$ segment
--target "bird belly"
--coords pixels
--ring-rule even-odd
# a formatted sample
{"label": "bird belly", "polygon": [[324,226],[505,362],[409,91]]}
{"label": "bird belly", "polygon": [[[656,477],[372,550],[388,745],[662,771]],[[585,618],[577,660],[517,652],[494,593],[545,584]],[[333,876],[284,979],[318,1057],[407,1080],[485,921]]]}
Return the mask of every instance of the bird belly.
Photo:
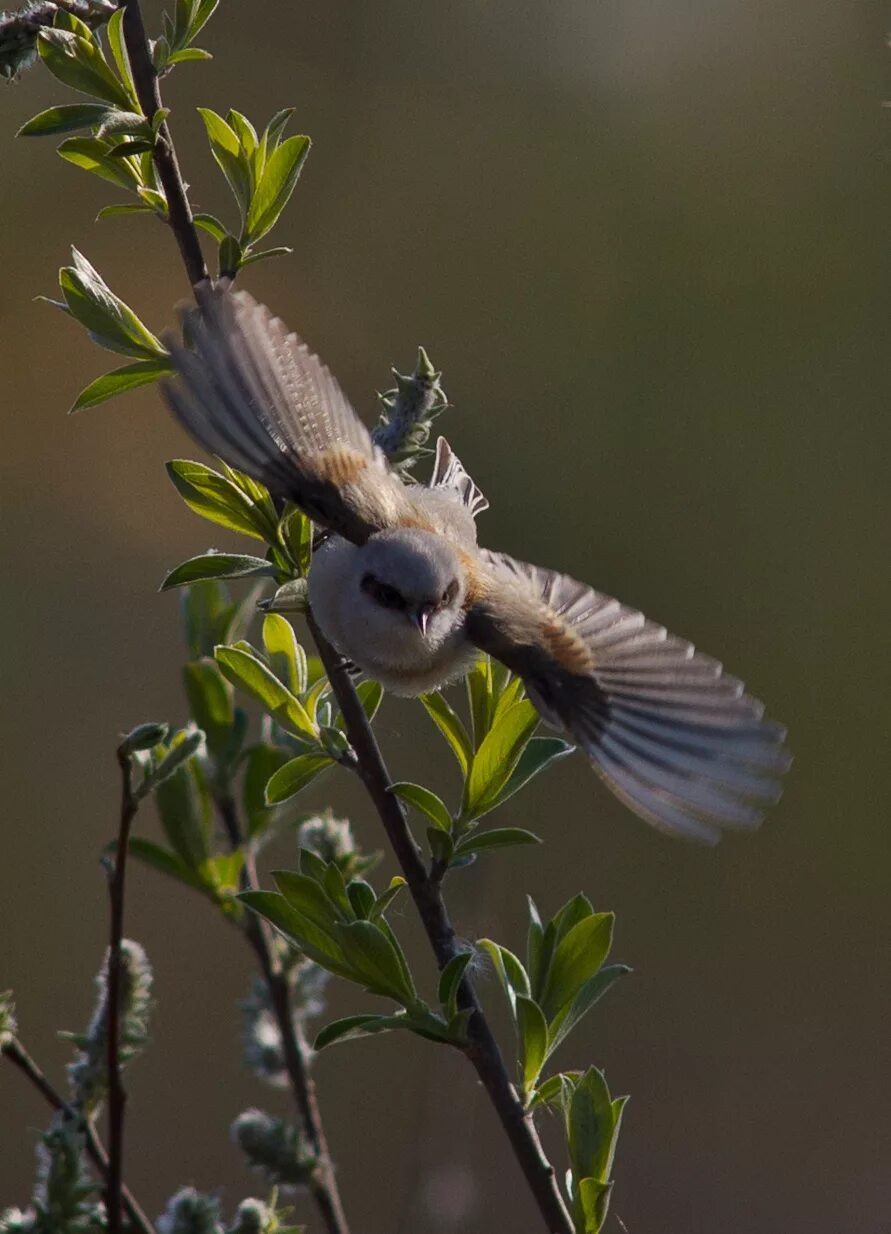
{"label": "bird belly", "polygon": [[407,621],[403,625],[390,624],[386,630],[379,629],[356,600],[355,589],[356,554],[362,550],[339,537],[331,537],[315,555],[309,578],[309,601],[314,616],[324,634],[339,652],[393,693],[412,696],[435,689],[466,674],[478,654],[460,626],[438,646],[432,648],[421,641],[414,626]]}

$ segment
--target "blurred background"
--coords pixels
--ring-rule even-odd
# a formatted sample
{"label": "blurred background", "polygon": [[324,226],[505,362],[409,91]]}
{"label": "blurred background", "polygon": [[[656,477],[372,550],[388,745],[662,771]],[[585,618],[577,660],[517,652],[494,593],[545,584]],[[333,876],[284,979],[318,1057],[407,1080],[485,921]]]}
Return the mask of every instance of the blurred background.
{"label": "blurred background", "polygon": [[[498,818],[537,831],[547,843],[483,859],[448,885],[459,931],[522,945],[527,889],[549,914],[578,889],[618,915],[614,957],[635,966],[564,1049],[562,1066],[602,1065],[614,1092],[631,1094],[617,1160],[611,1230],[806,1234],[889,1229],[888,674],[887,466],[889,133],[883,11],[838,0],[712,2],[480,0],[224,4],[201,41],[217,59],[177,71],[164,89],[181,160],[199,206],[233,217],[194,106],[237,107],[260,123],[285,104],[316,145],[273,242],[293,244],[295,256],[249,270],[243,281],[319,349],[369,420],[392,363],[407,369],[424,343],[455,406],[441,425],[493,504],[480,532],[487,543],[570,572],[634,604],[727,662],[789,727],[796,760],[784,800],[760,833],[705,851],[664,840],[627,814],[576,758],[559,764]],[[59,1084],[69,1052],[54,1031],[86,1024],[106,933],[105,885],[97,854],[116,826],[115,738],[142,719],[182,720],[178,601],[155,590],[168,567],[227,538],[188,512],[164,476],[163,461],[193,451],[149,389],[66,420],[66,407],[109,358],[34,296],[52,293],[73,242],[156,330],[187,290],[171,238],[152,221],[93,218],[115,191],[57,160],[52,141],[13,141],[15,129],[40,108],[71,99],[39,68],[2,93],[2,394],[4,823],[0,987],[16,988],[23,1040]],[[315,1075],[344,1195],[356,1234],[535,1231],[538,1220],[488,1104],[461,1058],[403,1034],[343,1045],[318,1058]],[[201,900],[134,866],[126,931],[144,943],[156,969],[155,1045],[129,1075],[128,1182],[153,1215],[182,1182],[221,1191],[227,1211],[260,1183],[247,1175],[226,1128],[247,1104],[288,1113],[287,1095],[261,1090],[240,1062],[237,1005],[248,989],[250,958]],[[44,1107],[12,1067],[0,1068],[0,1205],[27,1202]],[[381,714],[380,735],[395,773],[453,789],[446,751],[414,704],[392,699]],[[383,835],[354,785],[332,776],[309,799],[349,815],[365,848],[380,847]],[[429,958],[407,903],[397,923],[424,972]],[[367,1009],[360,994],[332,985],[329,1017]],[[502,1030],[500,993],[489,978],[483,991]],[[282,840],[270,861],[292,861],[294,840]],[[297,1214],[319,1226],[306,1199]]]}

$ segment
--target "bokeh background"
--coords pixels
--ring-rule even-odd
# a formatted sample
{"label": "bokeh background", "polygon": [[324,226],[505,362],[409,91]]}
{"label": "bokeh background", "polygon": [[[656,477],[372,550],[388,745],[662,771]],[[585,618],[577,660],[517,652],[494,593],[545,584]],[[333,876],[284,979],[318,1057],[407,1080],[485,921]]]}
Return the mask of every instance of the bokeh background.
{"label": "bokeh background", "polygon": [[[323,354],[369,418],[392,363],[410,367],[417,342],[428,346],[454,404],[444,428],[493,503],[482,524],[486,542],[574,573],[638,606],[727,661],[789,726],[797,758],[785,798],[761,833],[703,851],[664,840],[628,815],[573,758],[534,785],[500,820],[535,829],[547,843],[480,861],[448,886],[459,929],[521,945],[527,889],[548,912],[580,888],[618,915],[616,955],[636,968],[580,1029],[562,1065],[602,1064],[614,1092],[630,1092],[609,1229],[707,1234],[886,1232],[891,1211],[888,1118],[888,643],[887,496],[889,127],[882,9],[848,2],[497,0],[225,3],[203,39],[217,59],[178,71],[165,87],[180,155],[196,202],[232,216],[193,107],[238,107],[259,121],[288,103],[316,145],[276,240],[297,252],[244,278]],[[18,125],[65,93],[39,68],[2,93],[2,403],[4,796],[0,985],[16,987],[24,1040],[59,1083],[68,1051],[54,1032],[86,1023],[107,924],[99,851],[116,824],[115,735],[143,719],[182,719],[178,603],[155,589],[167,568],[225,538],[187,512],[164,477],[163,460],[192,451],[150,390],[66,420],[65,408],[108,359],[34,296],[52,291],[74,242],[156,329],[187,290],[170,237],[146,220],[92,221],[115,191],[57,161],[50,141],[12,141]],[[317,1080],[347,1207],[360,1234],[535,1230],[538,1221],[488,1105],[459,1058],[402,1034],[339,1047],[317,1060]],[[221,1190],[228,1209],[256,1187],[226,1135],[229,1122],[247,1104],[287,1112],[286,1096],[260,1089],[239,1060],[237,1008],[251,963],[203,901],[134,867],[126,925],[154,960],[158,1001],[153,1049],[130,1073],[128,1181],[153,1214],[180,1183]],[[12,1068],[0,1069],[0,1205],[27,1202],[43,1106]],[[414,704],[388,702],[380,732],[393,768],[451,787],[449,759]],[[353,785],[333,777],[311,799],[349,814],[367,848],[382,843],[377,823]],[[419,967],[429,965],[411,910],[398,921]],[[365,1008],[361,994],[332,988],[331,1015]],[[483,990],[503,1029],[497,988]]]}

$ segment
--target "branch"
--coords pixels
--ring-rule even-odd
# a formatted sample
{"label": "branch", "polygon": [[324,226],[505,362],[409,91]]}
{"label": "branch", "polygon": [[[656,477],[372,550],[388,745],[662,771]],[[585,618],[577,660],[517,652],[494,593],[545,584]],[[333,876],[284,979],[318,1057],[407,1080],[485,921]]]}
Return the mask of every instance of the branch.
{"label": "branch", "polygon": [[[329,1234],[349,1234],[349,1228],[340,1197],[315,1092],[315,1086],[294,1033],[287,980],[274,960],[268,934],[258,921],[251,920],[246,927],[248,940],[258,958],[269,992],[281,1035],[289,1079],[304,1126],[318,1161],[316,1175],[310,1187]],[[186,272],[193,287],[208,275],[169,129],[166,123],[160,127],[153,151],[153,160],[168,201],[169,225],[175,237]],[[124,15],[123,32],[136,90],[143,112],[150,118],[162,105],[157,75],[154,69],[138,0],[123,0]],[[230,797],[220,797],[216,803],[233,849],[242,845],[242,835],[234,804]],[[245,865],[245,885],[255,889],[258,885],[252,861],[248,854]]]}
{"label": "branch", "polygon": [[[82,1127],[85,1137],[87,1154],[102,1178],[107,1180],[109,1169],[109,1157],[91,1120],[82,1116],[61,1097],[19,1040],[12,1036],[0,1050],[27,1078],[53,1109]],[[124,1209],[133,1227],[143,1234],[155,1234],[154,1227],[126,1186],[121,1184],[121,1193]]]}
{"label": "branch", "polygon": [[[341,656],[331,647],[310,614],[307,620],[344,719],[347,733],[357,758],[356,770],[374,804],[401,867],[441,971],[459,950],[438,880],[429,875],[408,826],[401,804],[391,790],[392,782],[371,727]],[[560,1194],[553,1169],[543,1152],[531,1115],[525,1112],[515,1092],[496,1041],[469,978],[465,975],[459,988],[458,1003],[462,1009],[473,1009],[468,1029],[470,1041],[465,1050],[493,1104],[550,1234],[573,1234],[573,1225]]]}
{"label": "branch", "polygon": [[[291,1010],[291,996],[287,978],[276,961],[266,924],[253,913],[248,913],[245,925],[245,934],[258,959],[269,994],[282,1042],[286,1068],[300,1116],[317,1162],[309,1187],[329,1234],[349,1234],[349,1227],[340,1196],[317,1100],[315,1085],[307,1064],[307,1058],[296,1037]],[[220,795],[215,801],[232,849],[241,848],[243,835],[232,796]],[[259,885],[252,856],[247,852],[242,877],[243,889],[257,890]]]}
{"label": "branch", "polygon": [[122,1084],[120,1054],[122,947],[126,861],[131,824],[138,810],[138,802],[132,787],[132,767],[130,751],[122,745],[117,752],[122,781],[119,829],[115,856],[109,882],[110,912],[110,936],[107,966],[106,1005],[107,1021],[106,1025],[109,1147],[105,1199],[109,1234],[122,1234],[122,1200],[123,1138],[126,1095]]}
{"label": "branch", "polygon": [[[189,280],[193,286],[207,278],[208,274],[168,126],[166,122],[159,127],[153,150],[153,160],[167,200],[169,225],[176,239]],[[150,120],[162,106],[157,74],[152,61],[140,7],[139,0],[123,0],[123,33],[137,95],[143,112]]]}

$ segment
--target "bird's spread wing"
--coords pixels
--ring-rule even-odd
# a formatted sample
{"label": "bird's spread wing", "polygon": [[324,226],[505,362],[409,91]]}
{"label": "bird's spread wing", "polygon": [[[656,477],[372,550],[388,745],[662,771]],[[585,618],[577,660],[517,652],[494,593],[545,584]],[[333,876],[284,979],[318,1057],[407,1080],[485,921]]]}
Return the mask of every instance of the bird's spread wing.
{"label": "bird's spread wing", "polygon": [[444,437],[440,436],[437,441],[433,472],[429,484],[430,489],[444,489],[454,493],[456,497],[470,512],[474,517],[489,508],[489,502],[468,473]]}
{"label": "bird's spread wing", "polygon": [[722,673],[721,665],[637,612],[567,576],[485,551],[466,630],[473,642],[523,677],[530,697],[547,722],[567,730],[614,793],[637,814],[663,831],[713,844],[723,828],[753,828],[760,823],[765,807],[780,797],[778,780],[792,761],[782,747],[786,730],[763,717],[763,705],[745,694],[742,683]]}
{"label": "bird's spread wing", "polygon": [[411,506],[405,488],[391,471],[328,369],[281,322],[246,293],[209,288],[199,288],[199,309],[184,316],[184,332],[192,346],[167,338],[177,377],[161,384],[165,398],[177,419],[203,447],[266,485],[275,496],[291,499],[320,524],[359,544],[374,532],[396,525]]}

